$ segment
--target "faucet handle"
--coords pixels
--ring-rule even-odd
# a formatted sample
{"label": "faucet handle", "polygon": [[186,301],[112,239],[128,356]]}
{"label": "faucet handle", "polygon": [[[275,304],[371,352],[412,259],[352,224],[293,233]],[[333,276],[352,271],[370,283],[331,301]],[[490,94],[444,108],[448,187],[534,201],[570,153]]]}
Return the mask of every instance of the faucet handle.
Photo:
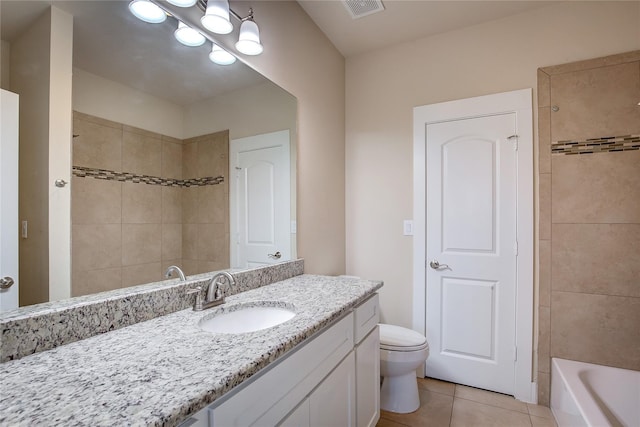
{"label": "faucet handle", "polygon": [[186,290],[186,295],[196,294],[195,300],[193,308],[193,311],[202,311],[203,307],[201,294],[202,288],[198,286],[194,288],[187,291]]}

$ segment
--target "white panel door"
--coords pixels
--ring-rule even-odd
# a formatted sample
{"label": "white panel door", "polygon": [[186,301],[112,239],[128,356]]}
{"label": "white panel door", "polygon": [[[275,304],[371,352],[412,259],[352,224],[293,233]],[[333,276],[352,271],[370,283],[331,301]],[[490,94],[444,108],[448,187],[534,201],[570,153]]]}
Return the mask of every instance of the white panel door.
{"label": "white panel door", "polygon": [[231,263],[233,268],[244,268],[276,263],[291,258],[290,209],[290,173],[289,130],[231,140],[231,170],[233,177],[231,184]]}
{"label": "white panel door", "polygon": [[516,193],[517,179],[515,138],[508,138],[516,133],[516,113],[506,113],[497,115],[464,119],[426,125],[426,259],[426,330],[431,353],[427,361],[427,376],[514,395],[515,368],[516,246]]}
{"label": "white panel door", "polygon": [[4,90],[0,90],[0,112],[1,124],[0,147],[0,278],[6,287],[13,280],[13,285],[5,289],[0,289],[0,312],[11,310],[18,307],[18,231],[19,227],[18,212],[18,95]]}

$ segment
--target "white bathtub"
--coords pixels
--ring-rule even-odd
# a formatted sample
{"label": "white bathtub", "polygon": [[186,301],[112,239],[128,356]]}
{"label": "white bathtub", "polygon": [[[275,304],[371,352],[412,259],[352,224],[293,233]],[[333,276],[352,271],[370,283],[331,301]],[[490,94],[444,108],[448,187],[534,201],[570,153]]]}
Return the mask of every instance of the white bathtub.
{"label": "white bathtub", "polygon": [[570,426],[580,426],[599,427],[611,426],[640,427],[640,372],[561,359],[553,358],[552,363],[551,388],[551,409],[559,427]]}

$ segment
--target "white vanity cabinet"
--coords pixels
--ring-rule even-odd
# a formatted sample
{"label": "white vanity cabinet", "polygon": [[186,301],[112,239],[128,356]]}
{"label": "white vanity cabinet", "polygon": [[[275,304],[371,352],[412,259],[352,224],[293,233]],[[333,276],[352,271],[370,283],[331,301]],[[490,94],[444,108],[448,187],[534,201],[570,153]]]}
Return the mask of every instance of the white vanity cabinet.
{"label": "white vanity cabinet", "polygon": [[180,427],[195,426],[199,427],[260,426],[291,426],[302,427],[339,426],[343,427],[374,426],[379,418],[379,375],[378,296],[374,295],[333,325],[260,373],[255,377],[183,422]]}

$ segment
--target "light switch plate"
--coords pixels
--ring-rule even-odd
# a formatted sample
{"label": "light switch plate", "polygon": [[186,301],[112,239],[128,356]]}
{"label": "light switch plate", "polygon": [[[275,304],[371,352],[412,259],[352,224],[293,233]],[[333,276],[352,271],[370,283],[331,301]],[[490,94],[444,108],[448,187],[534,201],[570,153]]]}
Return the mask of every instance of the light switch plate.
{"label": "light switch plate", "polygon": [[413,236],[413,221],[411,220],[404,220],[403,223],[403,235],[408,236]]}

